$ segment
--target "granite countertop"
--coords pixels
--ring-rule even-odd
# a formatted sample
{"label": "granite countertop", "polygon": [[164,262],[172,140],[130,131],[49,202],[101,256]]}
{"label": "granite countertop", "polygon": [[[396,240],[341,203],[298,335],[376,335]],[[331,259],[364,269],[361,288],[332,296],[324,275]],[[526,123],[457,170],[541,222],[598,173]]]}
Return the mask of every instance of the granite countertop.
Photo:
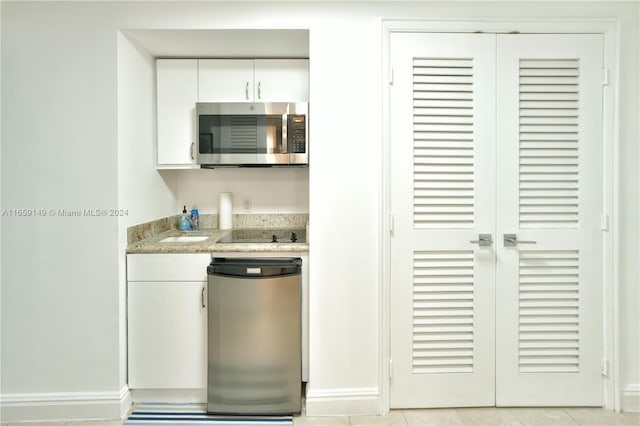
{"label": "granite countertop", "polygon": [[[230,230],[208,229],[204,229],[199,231],[183,232],[176,230],[172,230],[161,233],[147,239],[128,245],[126,254],[154,253],[201,253],[224,252],[308,252],[309,248],[308,243],[294,243],[290,242],[274,243],[218,243],[219,240],[232,231]],[[159,242],[168,237],[177,237],[179,236],[207,236],[208,238],[203,241],[191,242]]]}
{"label": "granite countertop", "polygon": [[[197,231],[181,231],[171,226],[167,227],[163,224],[151,223],[141,225],[132,230],[126,252],[128,254],[173,253],[199,253],[234,252],[309,252],[309,246],[307,242],[283,242],[269,243],[259,242],[236,243],[218,242],[233,231],[244,228],[238,228],[223,230],[213,227],[202,228]],[[179,237],[181,236],[199,236],[207,238],[202,241],[178,242],[159,242],[167,237]],[[247,228],[253,230],[262,228],[251,223]],[[289,226],[283,226],[284,229],[293,228]],[[266,228],[273,224],[264,224]],[[171,217],[169,223],[175,222]],[[140,235],[132,238],[136,233]]]}

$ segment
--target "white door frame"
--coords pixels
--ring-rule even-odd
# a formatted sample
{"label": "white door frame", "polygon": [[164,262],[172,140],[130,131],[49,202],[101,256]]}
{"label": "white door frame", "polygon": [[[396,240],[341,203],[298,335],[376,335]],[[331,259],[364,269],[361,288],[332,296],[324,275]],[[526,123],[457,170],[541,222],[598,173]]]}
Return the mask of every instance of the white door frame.
{"label": "white door frame", "polygon": [[620,411],[621,405],[619,370],[619,277],[618,254],[614,249],[619,241],[619,218],[620,212],[619,185],[617,174],[619,167],[619,147],[618,112],[615,107],[618,98],[619,52],[619,24],[617,20],[500,20],[438,21],[392,20],[382,19],[382,136],[382,184],[381,203],[379,212],[380,246],[379,315],[380,320],[379,337],[381,344],[379,351],[380,414],[388,413],[390,406],[390,376],[392,372],[390,362],[390,243],[390,231],[393,226],[390,191],[391,180],[390,171],[390,84],[393,78],[390,63],[390,38],[392,33],[402,32],[461,33],[477,32],[502,33],[591,33],[602,34],[604,38],[603,62],[608,74],[608,84],[603,84],[603,139],[602,154],[603,180],[602,184],[603,202],[603,283],[602,295],[603,303],[603,333],[602,338],[603,358],[603,407],[610,410]]}

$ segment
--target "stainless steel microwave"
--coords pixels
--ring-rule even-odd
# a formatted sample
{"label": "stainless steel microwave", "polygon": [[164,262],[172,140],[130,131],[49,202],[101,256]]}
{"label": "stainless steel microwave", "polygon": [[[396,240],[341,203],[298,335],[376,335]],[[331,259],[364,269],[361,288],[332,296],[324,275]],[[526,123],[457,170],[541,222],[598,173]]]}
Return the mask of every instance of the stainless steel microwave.
{"label": "stainless steel microwave", "polygon": [[198,140],[197,161],[203,168],[238,166],[308,166],[308,103],[248,103],[240,102],[238,103],[196,103]]}

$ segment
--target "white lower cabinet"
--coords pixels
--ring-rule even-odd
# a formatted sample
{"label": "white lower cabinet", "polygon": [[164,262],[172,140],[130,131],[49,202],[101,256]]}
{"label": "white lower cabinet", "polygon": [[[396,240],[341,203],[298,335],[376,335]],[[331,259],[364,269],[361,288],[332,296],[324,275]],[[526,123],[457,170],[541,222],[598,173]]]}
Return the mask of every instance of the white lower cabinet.
{"label": "white lower cabinet", "polygon": [[207,337],[206,280],[206,267],[210,261],[210,254],[136,254],[127,256],[128,270],[128,382],[131,389],[159,390],[164,389],[206,389],[206,341]]}
{"label": "white lower cabinet", "polygon": [[205,348],[206,324],[206,306],[200,303],[201,293],[205,292],[206,282],[130,282],[128,291],[129,301],[129,384],[131,388],[201,388],[206,386],[206,373],[203,355]]}

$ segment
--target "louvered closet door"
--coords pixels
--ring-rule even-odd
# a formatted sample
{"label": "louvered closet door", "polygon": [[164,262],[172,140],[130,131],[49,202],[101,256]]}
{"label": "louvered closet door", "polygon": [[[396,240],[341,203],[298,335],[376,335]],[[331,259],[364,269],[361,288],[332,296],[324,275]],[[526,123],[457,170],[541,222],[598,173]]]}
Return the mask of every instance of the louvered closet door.
{"label": "louvered closet door", "polygon": [[495,246],[481,247],[469,241],[478,239],[478,233],[493,233],[495,205],[495,122],[494,117],[495,35],[408,34],[391,35],[391,58],[394,76],[390,93],[391,141],[391,206],[395,222],[391,242],[391,408],[494,405],[494,322]]}
{"label": "louvered closet door", "polygon": [[[497,405],[602,405],[600,369],[602,328],[602,289],[600,211],[602,191],[601,143],[602,131],[602,38],[598,35],[499,35],[497,45],[498,135],[497,180],[498,184],[497,215],[498,226],[496,307],[497,311],[497,393]],[[502,234],[516,234],[519,240],[537,242],[504,246]]]}

